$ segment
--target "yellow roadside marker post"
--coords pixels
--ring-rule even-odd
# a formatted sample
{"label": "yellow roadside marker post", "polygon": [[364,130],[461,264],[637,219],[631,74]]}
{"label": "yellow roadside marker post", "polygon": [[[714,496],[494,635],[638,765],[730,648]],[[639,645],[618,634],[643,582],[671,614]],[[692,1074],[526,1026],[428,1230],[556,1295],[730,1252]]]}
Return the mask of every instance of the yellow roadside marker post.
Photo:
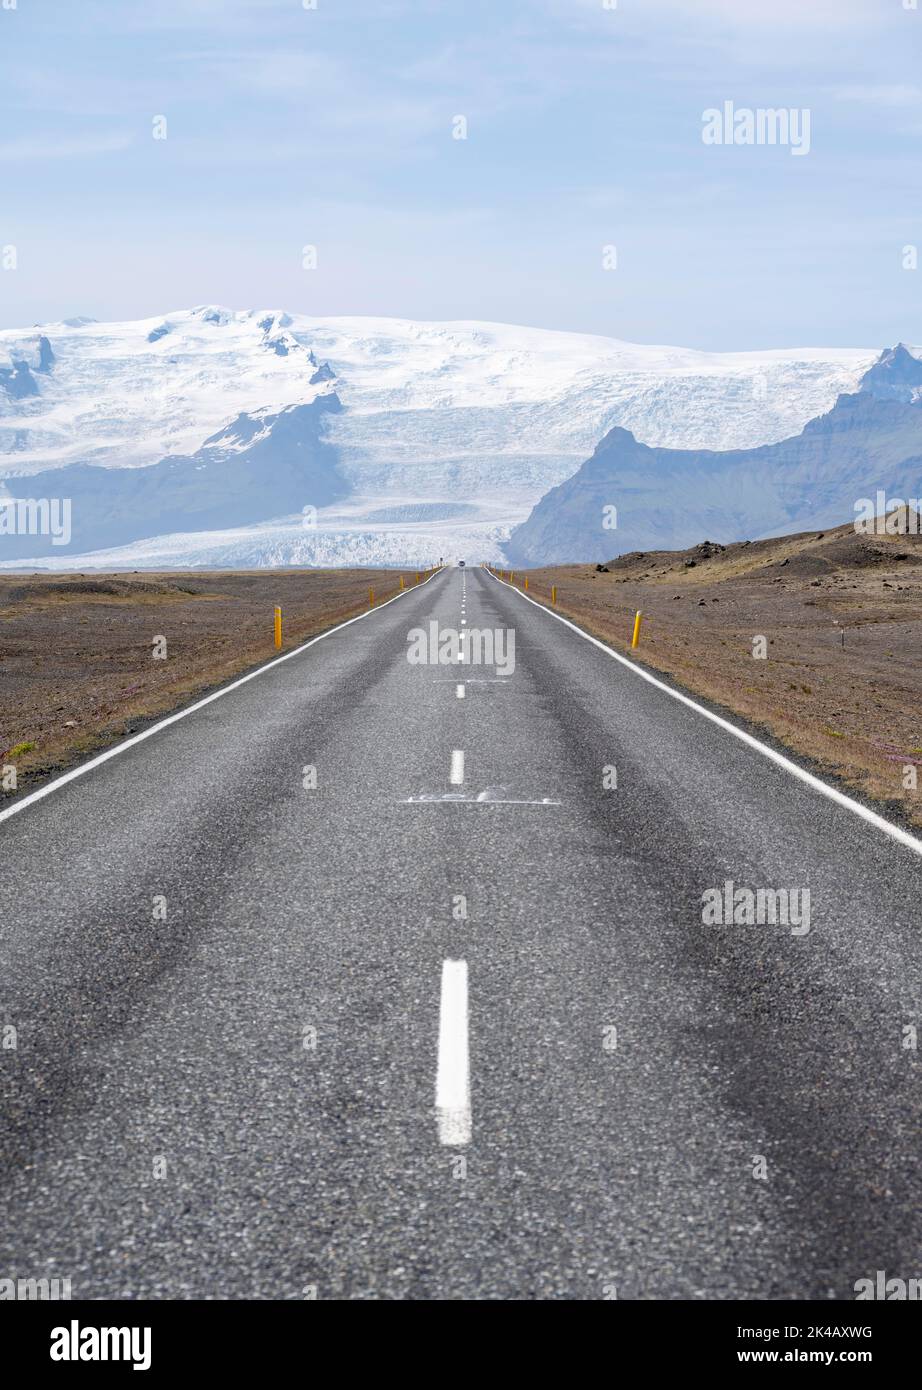
{"label": "yellow roadside marker post", "polygon": [[374,598],[374,590],[370,588],[369,593],[369,605],[374,606],[375,599]]}
{"label": "yellow roadside marker post", "polygon": [[557,599],[557,590],[556,586],[552,586],[552,604],[556,607]]}
{"label": "yellow roadside marker post", "polygon": [[399,584],[400,590],[403,590],[405,586],[404,583],[404,578],[401,574]]}
{"label": "yellow roadside marker post", "polygon": [[416,583],[419,584],[421,580],[421,575],[418,571],[416,577]]}
{"label": "yellow roadside marker post", "polygon": [[276,606],[274,612],[274,635],[275,647],[279,650],[282,646],[282,610],[280,606]]}
{"label": "yellow roadside marker post", "polygon": [[524,579],[524,588],[526,592],[528,589],[528,578],[527,575]]}
{"label": "yellow roadside marker post", "polygon": [[638,648],[640,634],[642,613],[641,610],[636,610],[632,639],[631,648]]}

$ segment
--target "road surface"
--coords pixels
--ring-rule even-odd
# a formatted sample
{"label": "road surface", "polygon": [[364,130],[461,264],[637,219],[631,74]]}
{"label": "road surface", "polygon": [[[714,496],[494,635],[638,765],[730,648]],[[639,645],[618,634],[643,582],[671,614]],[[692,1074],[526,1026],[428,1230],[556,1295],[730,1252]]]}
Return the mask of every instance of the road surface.
{"label": "road surface", "polygon": [[[0,1277],[70,1277],[74,1298],[386,1299],[851,1298],[861,1277],[922,1275],[922,1087],[911,1031],[922,1005],[922,859],[479,570],[448,570],[90,770],[1,823],[0,1015],[8,1045],[0,1052]],[[726,884],[810,893],[810,926],[704,924],[701,896]],[[470,662],[412,665],[408,635],[414,627],[462,630],[515,630],[515,671]]]}

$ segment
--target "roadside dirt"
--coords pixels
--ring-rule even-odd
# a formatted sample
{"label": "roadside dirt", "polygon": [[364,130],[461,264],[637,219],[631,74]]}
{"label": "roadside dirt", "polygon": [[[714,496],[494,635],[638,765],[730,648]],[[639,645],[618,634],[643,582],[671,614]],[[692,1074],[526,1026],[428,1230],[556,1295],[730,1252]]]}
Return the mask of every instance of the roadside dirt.
{"label": "roadside dirt", "polygon": [[[849,525],[832,530],[720,547],[707,542],[685,551],[634,553],[609,562],[602,573],[593,564],[528,570],[529,595],[548,603],[552,584],[558,586],[557,610],[621,650],[629,652],[635,610],[643,611],[640,647],[633,655],[647,666],[670,675],[685,688],[740,715],[840,779],[895,818],[922,825],[922,535],[860,535]],[[910,786],[911,768],[917,769],[918,791]],[[765,637],[765,660],[754,655]],[[515,583],[520,587],[526,572],[516,572]]]}
{"label": "roadside dirt", "polygon": [[[369,588],[379,602],[398,592],[401,574],[393,570],[263,571],[79,574],[0,574],[0,805],[142,727],[144,722],[180,706],[277,654],[274,644],[274,606],[283,608],[283,651],[369,606]],[[156,638],[166,637],[166,659],[154,659]],[[403,573],[408,587],[416,583],[416,572]],[[10,768],[15,768],[16,791],[11,786]]]}

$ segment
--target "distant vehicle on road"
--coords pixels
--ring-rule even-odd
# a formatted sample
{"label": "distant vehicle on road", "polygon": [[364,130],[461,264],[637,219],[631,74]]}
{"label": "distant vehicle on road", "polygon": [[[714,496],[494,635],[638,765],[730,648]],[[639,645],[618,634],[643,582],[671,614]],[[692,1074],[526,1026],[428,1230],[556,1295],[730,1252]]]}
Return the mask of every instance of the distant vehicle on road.
{"label": "distant vehicle on road", "polygon": [[458,561],[458,566],[462,568],[465,567],[465,562],[463,559]]}

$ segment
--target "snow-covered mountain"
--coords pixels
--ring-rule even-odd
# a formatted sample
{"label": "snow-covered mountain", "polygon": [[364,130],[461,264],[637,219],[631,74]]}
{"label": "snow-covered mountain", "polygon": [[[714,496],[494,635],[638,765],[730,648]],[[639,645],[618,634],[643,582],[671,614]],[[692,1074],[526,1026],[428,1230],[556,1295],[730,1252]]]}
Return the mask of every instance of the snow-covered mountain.
{"label": "snow-covered mountain", "polygon": [[[69,551],[75,554],[182,532],[210,532],[230,527],[245,528],[271,511],[296,512],[310,495],[312,511],[300,521],[313,525],[313,510],[345,497],[349,489],[337,469],[338,455],[325,441],[327,414],[340,409],[336,393],[322,392],[313,401],[276,411],[261,410],[243,414],[190,455],[171,456],[147,467],[111,468],[79,463],[41,471],[28,480],[40,497],[70,499]],[[27,533],[0,537],[0,554],[12,559],[34,556],[36,537]],[[49,537],[45,548],[53,553],[57,543]]]}
{"label": "snow-covered mountain", "polygon": [[682,549],[706,537],[727,542],[837,526],[854,517],[859,498],[876,500],[878,489],[891,498],[917,497],[922,473],[922,363],[901,344],[883,353],[861,380],[859,391],[842,394],[830,411],[808,422],[802,431],[785,440],[751,449],[725,451],[651,448],[620,427],[610,431],[575,475],[547,493],[523,524],[515,528],[505,549],[510,562],[521,565],[606,560],[635,550]]}
{"label": "snow-covered mountain", "polygon": [[[475,322],[425,323],[393,319],[325,318],[204,306],[142,321],[102,325],[83,318],[0,334],[0,488],[9,496],[59,496],[70,478],[74,514],[73,541],[65,548],[37,535],[31,548],[0,535],[0,563],[88,567],[195,565],[425,563],[444,555],[500,559],[504,540],[546,492],[570,476],[612,426],[624,427],[647,445],[678,449],[742,449],[790,437],[856,385],[880,355],[873,349],[810,349],[724,354],[630,344],[603,337]],[[293,448],[295,420],[312,437]]]}

